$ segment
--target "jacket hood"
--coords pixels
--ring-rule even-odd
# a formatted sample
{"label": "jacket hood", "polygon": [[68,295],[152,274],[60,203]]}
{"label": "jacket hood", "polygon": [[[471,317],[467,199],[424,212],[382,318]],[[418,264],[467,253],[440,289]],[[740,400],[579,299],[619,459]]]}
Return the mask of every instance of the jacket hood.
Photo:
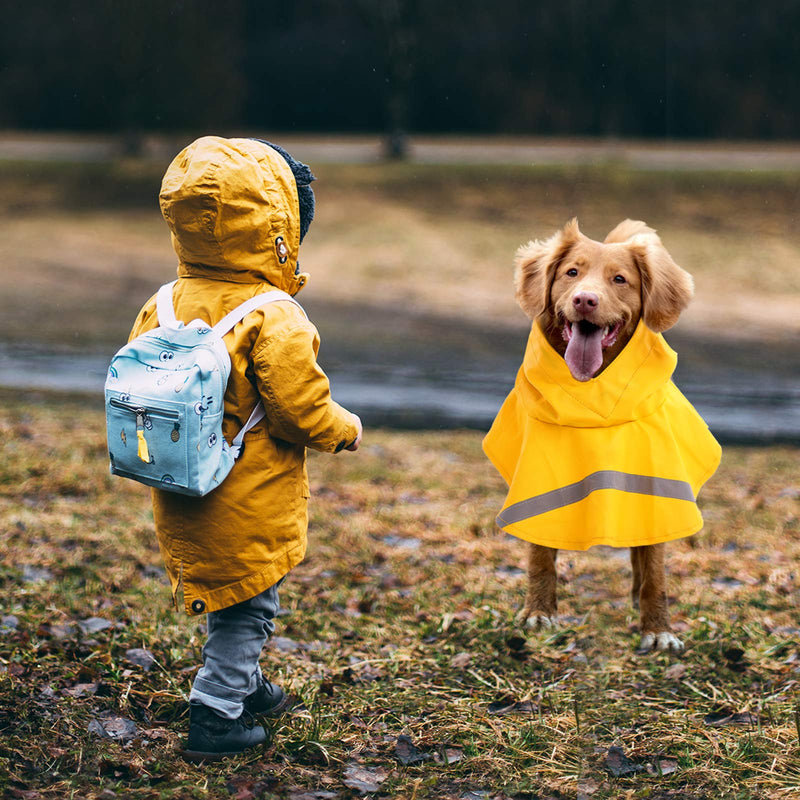
{"label": "jacket hood", "polygon": [[291,168],[280,154],[268,144],[252,139],[227,139],[208,135],[196,140],[177,155],[168,168],[162,181],[160,200],[162,213],[171,231],[174,249],[179,259],[178,276],[201,277],[244,283],[265,281],[292,295],[296,294],[309,279],[306,273],[296,273],[300,235],[298,190]]}
{"label": "jacket hood", "polygon": [[573,378],[565,361],[551,346],[537,323],[533,323],[517,384],[525,409],[531,416],[544,422],[573,427],[607,427],[623,424],[652,414],[666,399],[678,357],[660,334],[655,334],[640,321],[631,339],[614,361],[595,378],[582,382]]}

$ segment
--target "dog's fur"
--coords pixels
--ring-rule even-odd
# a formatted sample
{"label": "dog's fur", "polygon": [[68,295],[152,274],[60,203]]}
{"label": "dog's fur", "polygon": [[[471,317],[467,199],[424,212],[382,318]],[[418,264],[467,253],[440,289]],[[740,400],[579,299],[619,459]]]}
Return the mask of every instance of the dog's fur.
{"label": "dog's fur", "polygon": [[[540,325],[552,347],[565,358],[574,378],[585,382],[603,371],[625,347],[640,320],[654,332],[661,332],[673,326],[693,295],[692,277],[674,263],[654,230],[641,221],[625,220],[615,227],[602,243],[585,237],[574,218],[561,230],[545,241],[532,241],[518,249],[515,267],[516,298],[526,314]],[[641,649],[683,650],[683,644],[670,628],[667,607],[663,544],[631,548],[633,606],[640,610]],[[531,543],[529,551],[527,597],[519,618],[533,628],[552,627],[556,617],[556,550]],[[602,340],[602,361],[597,353],[586,356],[579,344],[586,333]],[[575,337],[576,343],[568,354],[568,343]]]}

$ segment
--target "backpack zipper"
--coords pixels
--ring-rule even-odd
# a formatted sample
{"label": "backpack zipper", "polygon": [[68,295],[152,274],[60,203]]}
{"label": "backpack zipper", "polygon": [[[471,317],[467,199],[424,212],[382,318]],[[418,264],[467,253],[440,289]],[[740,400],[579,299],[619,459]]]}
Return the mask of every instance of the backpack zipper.
{"label": "backpack zipper", "polygon": [[117,398],[111,398],[110,403],[111,406],[123,409],[135,415],[136,421],[136,434],[138,443],[137,454],[141,461],[148,463],[153,463],[150,454],[144,431],[147,426],[146,424],[149,416],[153,416],[176,421],[179,419],[179,414],[173,411],[161,409],[151,409],[132,403],[128,403]]}
{"label": "backpack zipper", "polygon": [[137,416],[140,414],[145,418],[153,416],[173,420],[177,420],[181,417],[178,412],[166,409],[154,408],[148,408],[135,403],[129,403],[116,398],[111,398],[109,402],[111,406],[126,410]]}

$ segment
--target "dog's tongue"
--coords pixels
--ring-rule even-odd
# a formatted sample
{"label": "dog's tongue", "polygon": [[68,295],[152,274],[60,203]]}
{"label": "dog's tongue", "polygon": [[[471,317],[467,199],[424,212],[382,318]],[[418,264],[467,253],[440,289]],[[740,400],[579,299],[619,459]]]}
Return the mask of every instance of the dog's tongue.
{"label": "dog's tongue", "polygon": [[568,342],[565,354],[565,360],[572,375],[576,380],[584,382],[590,380],[602,366],[602,347],[603,329],[597,326],[578,323],[572,325],[571,336]]}

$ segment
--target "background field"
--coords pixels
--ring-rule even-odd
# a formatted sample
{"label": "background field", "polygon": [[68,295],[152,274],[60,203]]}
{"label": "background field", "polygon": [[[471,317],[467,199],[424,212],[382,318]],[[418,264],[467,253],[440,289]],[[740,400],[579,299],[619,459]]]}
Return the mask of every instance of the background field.
{"label": "background field", "polygon": [[[407,307],[459,319],[526,327],[526,320],[514,303],[511,282],[513,254],[520,243],[550,235],[574,215],[588,235],[600,239],[623,217],[641,218],[656,228],[676,260],[696,277],[696,299],[679,324],[679,330],[701,331],[714,336],[783,339],[800,334],[800,316],[795,311],[800,292],[800,235],[796,223],[800,202],[800,173],[745,170],[646,171],[612,163],[566,166],[503,165],[341,164],[315,163],[318,214],[302,250],[301,262],[313,277],[302,298],[313,305],[336,303]],[[175,260],[157,204],[157,191],[168,158],[73,164],[54,162],[0,162],[0,261],[0,341],[43,341],[63,346],[103,349],[127,336],[129,321],[154,287],[174,276]]]}
{"label": "background field", "polygon": [[[0,792],[10,797],[216,797],[327,800],[365,795],[394,798],[789,798],[800,794],[800,487],[794,448],[725,449],[722,467],[701,494],[706,530],[668,550],[674,625],[688,645],[684,657],[636,655],[637,621],[627,602],[627,554],[602,548],[560,559],[563,628],[551,636],[532,635],[512,622],[524,592],[524,549],[493,526],[504,486],[480,452],[480,431],[368,431],[360,453],[310,459],[313,500],[309,557],[286,582],[278,634],[264,654],[264,668],[300,699],[264,751],[213,768],[186,767],[175,754],[187,724],[185,701],[203,641],[202,621],[173,613],[153,537],[147,491],[108,476],[100,398],[0,389],[0,529],[2,536],[0,657]],[[510,262],[519,243],[551,233],[573,215],[597,239],[627,215],[656,226],[670,251],[696,277],[697,297],[678,330],[763,348],[763,361],[792,349],[799,333],[800,173],[759,170],[646,171],[610,161],[592,165],[346,164],[316,163],[318,214],[300,259],[313,278],[302,300],[336,328],[378,319],[364,346],[385,340],[400,358],[405,308],[460,326],[524,336],[527,321],[513,303]],[[155,201],[164,160],[0,161],[0,343],[11,347],[111,352],[122,342],[142,301],[174,274],[175,260]],[[446,341],[430,344],[447,361]]]}
{"label": "background field", "polygon": [[627,554],[604,548],[561,555],[562,629],[549,636],[530,635],[512,623],[524,592],[522,544],[498,532],[493,522],[504,488],[481,454],[479,433],[398,433],[370,431],[359,453],[311,459],[313,501],[309,556],[285,584],[278,629],[262,660],[266,671],[300,698],[298,707],[274,728],[274,742],[262,752],[209,768],[188,767],[176,755],[186,728],[186,698],[203,642],[203,620],[173,613],[153,537],[148,495],[142,487],[107,476],[102,415],[83,400],[45,396],[17,397],[5,392],[1,412],[0,511],[4,557],[0,574],[4,603],[0,642],[0,786],[5,797],[278,798],[329,800],[364,795],[394,798],[791,798],[800,794],[798,562],[800,551],[796,450],[727,450],[722,467],[702,494],[706,531],[669,547],[670,594],[674,626],[688,646],[683,658],[635,654],[637,619],[629,607]]}

